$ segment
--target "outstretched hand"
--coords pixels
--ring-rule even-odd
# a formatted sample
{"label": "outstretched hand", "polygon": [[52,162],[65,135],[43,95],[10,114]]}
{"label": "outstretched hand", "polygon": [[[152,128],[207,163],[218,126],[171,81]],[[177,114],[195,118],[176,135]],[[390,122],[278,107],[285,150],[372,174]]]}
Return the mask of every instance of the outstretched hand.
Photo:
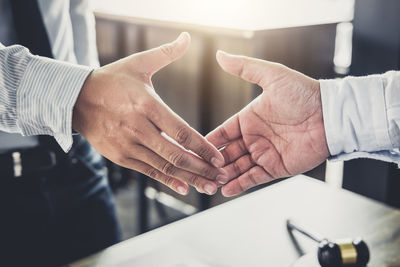
{"label": "outstretched hand", "polygon": [[263,88],[263,93],[241,111],[233,116],[216,129],[207,135],[207,139],[214,145],[221,150],[227,164],[224,168],[229,175],[226,179],[218,179],[221,183],[225,184],[222,189],[223,195],[230,196],[238,194],[250,188],[277,178],[292,176],[309,170],[323,162],[329,155],[325,134],[322,111],[319,82],[291,69],[279,64],[241,56],[235,56],[219,51],[217,55],[217,61],[226,72],[240,77],[249,82],[257,84]]}
{"label": "outstretched hand", "polygon": [[[218,184],[214,181],[218,176],[224,178],[224,172],[218,168],[224,166],[224,160],[220,152],[169,108],[154,91],[151,79],[156,72],[184,55],[190,45],[190,36],[184,32],[176,41],[151,50],[136,54],[130,56],[96,70],[88,77],[74,107],[73,120],[73,129],[81,134],[105,157],[122,166],[139,171],[165,184],[179,193],[184,194],[188,193],[188,184],[194,186],[200,192],[214,194],[217,190]],[[163,133],[181,145],[180,146],[166,138]]]}

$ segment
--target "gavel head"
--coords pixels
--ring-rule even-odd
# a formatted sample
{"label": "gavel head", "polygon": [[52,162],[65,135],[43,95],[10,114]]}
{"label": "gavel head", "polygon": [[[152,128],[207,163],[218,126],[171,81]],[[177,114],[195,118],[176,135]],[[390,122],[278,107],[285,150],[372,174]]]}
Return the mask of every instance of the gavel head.
{"label": "gavel head", "polygon": [[345,240],[334,243],[329,241],[325,239],[319,244],[318,253],[318,261],[322,267],[332,267],[349,266],[347,265],[356,266],[366,266],[369,260],[369,250],[365,242],[360,238],[358,238],[352,241],[350,240]]}

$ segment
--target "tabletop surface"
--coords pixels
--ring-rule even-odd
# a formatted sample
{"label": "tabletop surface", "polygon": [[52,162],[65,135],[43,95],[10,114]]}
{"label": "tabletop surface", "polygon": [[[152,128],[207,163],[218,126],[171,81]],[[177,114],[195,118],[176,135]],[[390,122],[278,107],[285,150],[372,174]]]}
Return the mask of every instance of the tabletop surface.
{"label": "tabletop surface", "polygon": [[97,0],[93,2],[94,8],[97,14],[110,17],[124,19],[140,19],[139,22],[146,23],[159,21],[183,24],[188,24],[222,28],[234,30],[254,31],[321,24],[334,23],[345,21],[351,21],[354,14],[354,0],[238,0],[204,0],[200,1],[196,0],[148,0],[144,1],[138,0]]}
{"label": "tabletop surface", "polygon": [[[304,227],[329,239],[354,238],[360,236],[366,241],[370,248],[371,254],[370,266],[389,267],[400,266],[400,211],[383,205],[345,190],[333,188],[319,181],[303,176],[296,176],[200,213],[115,245],[99,253],[73,264],[72,266],[158,266],[163,267],[204,266],[291,266],[299,256],[287,231],[285,221],[289,217]],[[302,249],[307,253],[316,251],[316,244],[301,236],[295,235]]]}

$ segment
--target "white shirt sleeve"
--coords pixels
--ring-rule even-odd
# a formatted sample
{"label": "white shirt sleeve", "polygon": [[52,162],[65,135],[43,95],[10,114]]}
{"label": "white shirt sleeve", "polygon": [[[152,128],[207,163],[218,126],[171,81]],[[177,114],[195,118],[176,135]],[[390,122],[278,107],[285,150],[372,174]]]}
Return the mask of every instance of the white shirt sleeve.
{"label": "white shirt sleeve", "polygon": [[78,64],[89,66],[95,68],[99,67],[98,53],[97,50],[96,37],[95,20],[90,0],[70,0],[70,14],[73,32],[74,48],[75,53]]}
{"label": "white shirt sleeve", "polygon": [[400,72],[393,71],[380,75],[374,75],[363,77],[349,77],[338,80],[321,80],[320,84],[324,123],[327,141],[330,153],[333,159],[342,160],[347,160],[357,158],[371,158],[400,164],[400,155],[399,151],[400,145]]}
{"label": "white shirt sleeve", "polygon": [[21,46],[15,46],[5,47],[0,42],[0,130],[7,132],[14,133],[18,132],[25,136],[38,135],[53,135],[64,151],[68,151],[72,145],[72,114],[75,103],[81,89],[87,77],[93,69],[87,67],[75,65],[68,63],[37,56],[33,56],[27,49]]}

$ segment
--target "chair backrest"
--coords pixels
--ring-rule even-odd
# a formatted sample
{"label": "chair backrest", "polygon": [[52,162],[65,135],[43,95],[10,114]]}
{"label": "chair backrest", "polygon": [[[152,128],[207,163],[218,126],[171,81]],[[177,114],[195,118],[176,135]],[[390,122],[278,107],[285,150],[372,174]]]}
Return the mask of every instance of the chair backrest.
{"label": "chair backrest", "polygon": [[355,7],[354,24],[353,47],[352,65],[350,70],[350,74],[355,75],[364,75],[376,73],[381,73],[390,70],[400,69],[400,0],[356,0]]}
{"label": "chair backrest", "polygon": [[[352,62],[349,74],[359,76],[371,74],[382,73],[391,70],[400,70],[400,0],[356,0],[354,22]],[[344,163],[343,188],[372,198],[400,208],[400,195],[397,190],[400,188],[400,169],[394,164],[367,159],[357,159]]]}

